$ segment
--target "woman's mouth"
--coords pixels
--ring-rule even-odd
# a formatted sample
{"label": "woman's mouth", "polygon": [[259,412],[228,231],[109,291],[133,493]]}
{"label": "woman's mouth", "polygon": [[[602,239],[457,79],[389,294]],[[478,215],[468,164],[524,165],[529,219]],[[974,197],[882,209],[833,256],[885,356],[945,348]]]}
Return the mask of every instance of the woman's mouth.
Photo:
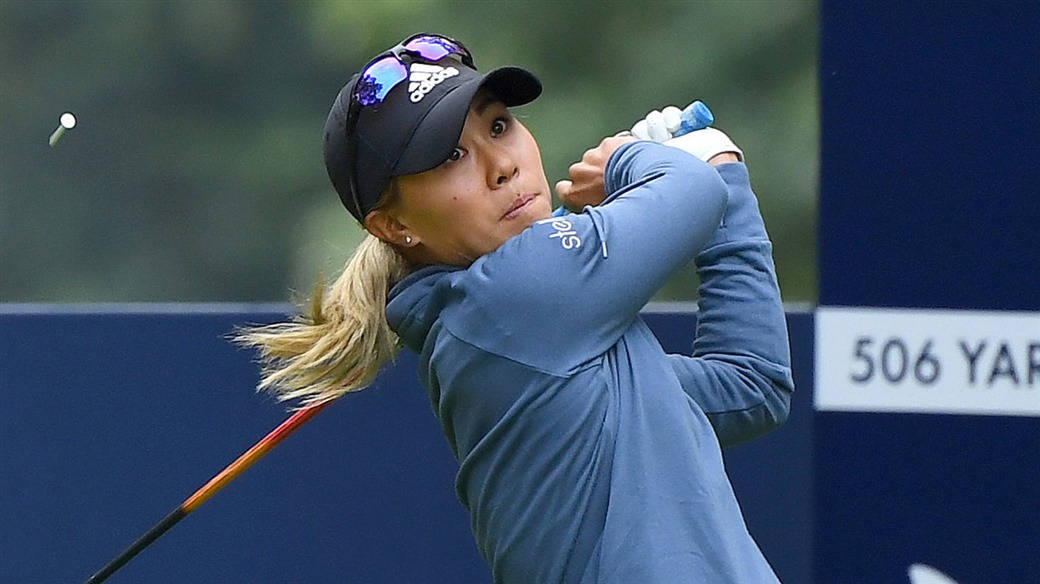
{"label": "woman's mouth", "polygon": [[502,217],[501,220],[509,220],[517,217],[522,214],[524,210],[528,207],[536,200],[537,196],[536,194],[527,194],[518,197]]}

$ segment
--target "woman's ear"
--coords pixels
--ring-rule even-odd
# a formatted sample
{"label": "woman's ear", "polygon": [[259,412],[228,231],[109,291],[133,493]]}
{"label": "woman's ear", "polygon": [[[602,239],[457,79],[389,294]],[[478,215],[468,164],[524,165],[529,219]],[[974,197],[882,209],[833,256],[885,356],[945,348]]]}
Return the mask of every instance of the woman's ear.
{"label": "woman's ear", "polygon": [[403,224],[392,213],[378,209],[370,212],[365,219],[365,227],[368,232],[379,239],[389,244],[404,248],[410,247],[417,242],[411,230]]}

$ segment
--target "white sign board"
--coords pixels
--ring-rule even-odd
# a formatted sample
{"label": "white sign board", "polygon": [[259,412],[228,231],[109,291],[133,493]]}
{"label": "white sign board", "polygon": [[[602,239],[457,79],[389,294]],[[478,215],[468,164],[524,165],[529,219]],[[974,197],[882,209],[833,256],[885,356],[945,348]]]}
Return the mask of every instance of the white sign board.
{"label": "white sign board", "polygon": [[843,307],[818,307],[815,320],[816,335],[814,400],[817,411],[843,411],[1040,416],[1040,312],[1001,312]]}

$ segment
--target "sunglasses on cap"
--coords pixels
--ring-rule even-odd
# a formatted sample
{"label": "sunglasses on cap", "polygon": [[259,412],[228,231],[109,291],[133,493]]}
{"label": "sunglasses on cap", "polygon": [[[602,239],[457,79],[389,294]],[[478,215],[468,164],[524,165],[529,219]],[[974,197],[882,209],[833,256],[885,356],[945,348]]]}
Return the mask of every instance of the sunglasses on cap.
{"label": "sunglasses on cap", "polygon": [[[453,58],[468,68],[475,69],[472,55],[462,43],[441,35],[429,34],[417,34],[405,40],[368,63],[362,70],[351,93],[346,122],[346,133],[347,137],[354,136],[362,108],[381,105],[394,87],[407,80],[409,75],[408,65],[417,61],[435,62],[445,58]],[[355,169],[349,173],[351,194],[357,209],[362,210]],[[348,140],[350,150],[349,158],[356,166],[357,148],[356,140]]]}

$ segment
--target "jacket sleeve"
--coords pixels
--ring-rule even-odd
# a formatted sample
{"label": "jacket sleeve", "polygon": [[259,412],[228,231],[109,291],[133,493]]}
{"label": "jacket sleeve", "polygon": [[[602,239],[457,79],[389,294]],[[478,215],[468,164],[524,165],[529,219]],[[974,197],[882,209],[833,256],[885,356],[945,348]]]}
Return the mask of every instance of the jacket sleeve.
{"label": "jacket sleeve", "polygon": [[726,207],[727,187],[715,168],[678,149],[643,140],[624,145],[612,154],[604,173],[608,201],[579,213],[540,221],[472,265],[466,279],[469,318],[452,320],[452,333],[485,350],[507,356],[551,373],[567,375],[613,346],[638,317],[640,310],[675,271],[688,264],[716,232]]}
{"label": "jacket sleeve", "polygon": [[669,355],[673,368],[686,392],[708,416],[722,445],[728,446],[757,437],[777,427],[786,420],[794,387],[791,373],[788,333],[768,237],[750,184],[746,165],[735,163],[718,166],[718,172],[728,186],[729,204],[722,224],[705,248],[695,258],[701,283],[698,321],[692,356]]}
{"label": "jacket sleeve", "polygon": [[650,142],[637,142],[618,152],[609,162],[604,175],[608,199],[598,207],[586,207],[583,214],[595,225],[597,251],[601,261],[595,262],[595,270],[587,270],[576,282],[585,291],[599,291],[594,297],[585,297],[583,310],[591,322],[610,322],[622,317],[624,330],[670,277],[687,264],[703,249],[720,225],[727,202],[727,187],[713,167],[677,149]]}

